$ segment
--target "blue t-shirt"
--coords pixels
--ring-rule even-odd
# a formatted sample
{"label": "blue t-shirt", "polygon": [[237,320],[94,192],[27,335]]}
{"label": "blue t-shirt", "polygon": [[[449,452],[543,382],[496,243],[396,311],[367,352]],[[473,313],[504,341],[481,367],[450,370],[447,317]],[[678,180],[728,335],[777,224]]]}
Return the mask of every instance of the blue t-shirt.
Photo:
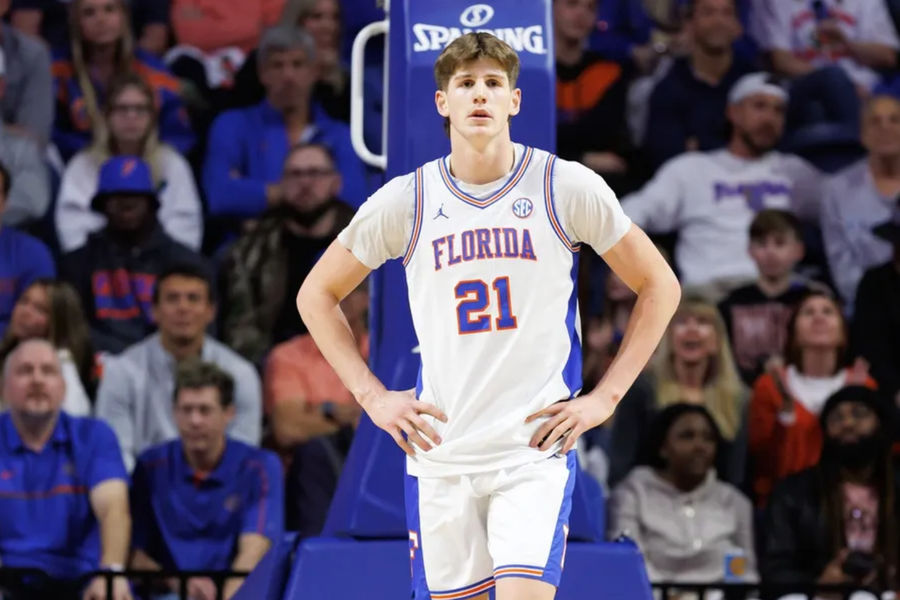
{"label": "blue t-shirt", "polygon": [[21,294],[34,279],[45,277],[52,278],[56,276],[56,268],[49,249],[38,239],[9,227],[0,227],[0,338],[2,338],[8,324],[15,303]]}
{"label": "blue t-shirt", "polygon": [[274,544],[282,537],[284,502],[281,464],[274,453],[229,439],[219,465],[210,473],[201,476],[187,464],[180,439],[149,448],[138,459],[133,475],[131,498],[134,547],[142,550],[167,569],[194,570],[229,570],[235,555],[240,534],[255,533],[266,537]]}
{"label": "blue t-shirt", "polygon": [[51,437],[39,453],[24,446],[9,413],[0,415],[0,559],[4,566],[41,568],[55,578],[70,579],[98,568],[101,552],[98,522],[90,505],[89,492],[100,483],[113,479],[128,480],[115,434],[106,423],[92,418],[76,418],[61,412]]}
{"label": "blue t-shirt", "polygon": [[[282,115],[266,100],[258,105],[227,111],[218,116],[211,127],[202,181],[211,214],[217,216],[258,217],[267,207],[266,186],[281,180],[285,159],[294,142],[289,139]],[[367,176],[365,167],[352,148],[348,125],[331,118],[316,104],[310,110],[309,137],[305,142],[321,144],[329,148],[334,157],[335,167],[342,177],[340,199],[356,209],[365,201],[367,194]]]}

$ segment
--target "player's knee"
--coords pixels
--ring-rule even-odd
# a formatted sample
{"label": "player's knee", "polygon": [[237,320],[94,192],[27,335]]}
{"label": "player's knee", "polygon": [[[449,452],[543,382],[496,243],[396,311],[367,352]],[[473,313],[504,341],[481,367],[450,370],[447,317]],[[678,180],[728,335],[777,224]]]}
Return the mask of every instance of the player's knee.
{"label": "player's knee", "polygon": [[523,578],[509,577],[497,580],[496,587],[496,600],[553,600],[556,593],[556,587],[546,582]]}

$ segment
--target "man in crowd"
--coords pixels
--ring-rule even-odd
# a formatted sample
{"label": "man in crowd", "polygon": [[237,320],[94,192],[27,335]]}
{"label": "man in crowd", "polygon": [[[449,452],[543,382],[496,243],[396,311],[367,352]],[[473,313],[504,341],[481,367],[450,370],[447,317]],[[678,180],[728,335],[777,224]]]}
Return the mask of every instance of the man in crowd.
{"label": "man in crowd", "polygon": [[738,79],[751,71],[751,67],[734,54],[733,44],[740,37],[742,29],[737,13],[736,0],[692,0],[688,5],[688,12],[685,24],[691,39],[689,55],[676,59],[668,72],[656,85],[650,98],[647,129],[644,146],[655,169],[668,160],[686,151],[705,151],[717,149],[728,143],[728,126],[725,116],[728,92]]}
{"label": "man in crowd", "polygon": [[170,264],[189,263],[204,264],[205,260],[197,253],[171,238],[162,228],[156,216],[159,202],[148,165],[137,157],[117,156],[108,160],[101,168],[99,186],[91,205],[93,210],[106,216],[107,226],[89,235],[83,246],[63,256],[60,267],[62,277],[71,283],[79,293],[91,327],[92,340],[98,350],[116,354],[151,333],[156,327],[152,312],[151,300],[157,275]]}
{"label": "man in crowd", "polygon": [[314,66],[315,48],[312,38],[305,31],[289,26],[276,26],[266,31],[261,39],[257,57],[261,81],[266,91],[266,100],[252,107],[228,111],[219,116],[212,125],[202,179],[212,215],[244,219],[257,217],[268,208],[282,204],[285,199],[284,190],[279,182],[285,158],[291,146],[300,143],[320,143],[331,148],[343,182],[342,199],[354,206],[359,206],[366,198],[365,168],[351,147],[348,126],[332,119],[310,99],[316,77]]}
{"label": "man in crowd", "polygon": [[821,224],[827,259],[837,289],[851,313],[858,284],[865,270],[882,264],[890,259],[892,250],[890,243],[874,234],[873,227],[889,219],[900,195],[900,101],[890,95],[873,96],[866,104],[862,112],[861,141],[868,155],[826,180],[822,203]]}
{"label": "man in crowd", "polygon": [[280,185],[284,194],[284,204],[267,211],[256,226],[240,238],[227,254],[221,277],[223,302],[222,329],[225,343],[255,364],[259,364],[271,347],[306,331],[293,303],[296,292],[317,259],[352,218],[352,208],[338,200],[342,181],[328,148],[318,144],[305,144],[293,147],[286,158]]}
{"label": "man in crowd", "polygon": [[[132,567],[140,569],[251,571],[273,544],[277,544],[283,532],[283,501],[282,468],[275,454],[226,437],[226,428],[235,416],[233,378],[213,364],[193,357],[179,364],[175,378],[174,415],[179,438],[150,448],[139,457],[134,473],[131,494],[134,534]],[[188,581],[188,597],[210,599],[217,598],[215,585],[209,578],[194,578]],[[223,597],[227,600],[238,590],[242,580],[232,579],[226,582]]]}
{"label": "man in crowd", "polygon": [[897,533],[896,516],[900,510],[900,479],[893,476],[895,468],[891,456],[891,408],[877,392],[861,386],[850,386],[839,390],[827,400],[820,416],[824,439],[822,457],[817,465],[787,478],[777,486],[771,497],[765,522],[765,540],[761,566],[763,582],[802,585],[817,584],[873,587],[877,590],[896,589]]}
{"label": "man in crowd", "polygon": [[118,438],[126,465],[132,470],[137,456],[149,447],[175,438],[178,433],[172,407],[176,368],[182,361],[198,357],[215,364],[235,380],[235,417],[228,429],[230,437],[252,445],[258,445],[261,437],[261,386],[258,374],[251,364],[205,332],[215,318],[216,307],[209,275],[203,268],[188,263],[172,266],[160,274],[152,293],[152,312],[159,331],[107,361],[97,395],[96,414],[111,424]]}
{"label": "man in crowd", "polygon": [[798,157],[774,151],[783,130],[787,93],[764,73],[754,73],[742,77],[730,90],[727,113],[734,130],[726,148],[704,153],[694,152],[681,155],[668,161],[643,189],[622,199],[622,207],[637,225],[654,233],[677,233],[679,237],[675,249],[675,260],[683,285],[716,300],[739,285],[756,278],[756,267],[747,252],[750,223],[757,212],[766,208],[789,209],[802,219],[817,222],[820,174],[810,165]]}
{"label": "man in crowd", "polygon": [[80,586],[75,579],[88,572],[104,569],[122,570],[127,559],[131,525],[128,500],[127,476],[113,432],[106,423],[95,419],[70,417],[60,409],[66,391],[56,350],[48,341],[33,339],[22,342],[7,358],[3,368],[2,398],[8,410],[0,416],[0,560],[4,566],[37,568],[46,572],[54,581],[25,581],[13,596],[15,600],[69,600],[77,597],[86,600],[131,600],[127,580],[114,578],[113,597],[107,597],[104,577],[93,578],[82,596],[76,595]]}

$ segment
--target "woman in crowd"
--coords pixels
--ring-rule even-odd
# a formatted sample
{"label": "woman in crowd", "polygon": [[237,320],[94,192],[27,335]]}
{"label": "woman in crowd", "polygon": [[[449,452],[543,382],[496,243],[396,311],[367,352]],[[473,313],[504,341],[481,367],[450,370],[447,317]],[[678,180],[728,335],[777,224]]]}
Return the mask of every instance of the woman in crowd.
{"label": "woman in crowd", "polygon": [[609,482],[612,487],[637,463],[649,423],[658,411],[672,404],[685,403],[706,407],[723,437],[723,478],[738,485],[743,481],[746,439],[745,416],[746,394],[735,367],[723,321],[715,306],[697,298],[685,298],[670,324],[648,373],[651,393],[645,393],[641,386],[635,386],[622,401],[613,418],[609,455],[611,461]]}
{"label": "woman in crowd", "polygon": [[635,468],[613,492],[610,499],[608,533],[612,539],[624,534],[634,540],[642,551],[651,581],[682,582],[721,582],[727,576],[757,581],[751,503],[736,488],[719,480],[714,465],[722,442],[715,419],[702,405],[679,403],[668,406],[656,416],[651,425],[642,466]]}
{"label": "woman in crowd", "polygon": [[313,37],[316,47],[316,63],[318,75],[312,95],[332,118],[349,121],[350,96],[349,91],[349,70],[341,63],[341,22],[340,5],[338,0],[287,0],[282,17],[282,23],[300,26]]}
{"label": "woman in crowd", "polygon": [[79,416],[89,415],[92,411],[91,399],[97,384],[95,369],[94,353],[89,338],[89,331],[78,295],[68,283],[50,279],[37,279],[25,290],[14,306],[9,326],[0,345],[0,362],[5,361],[6,357],[20,341],[36,337],[48,340],[57,348],[66,387],[63,409],[72,415]]}
{"label": "woman in crowd", "polygon": [[189,164],[176,149],[158,140],[157,129],[158,114],[155,107],[153,90],[138,74],[126,73],[111,81],[102,121],[95,123],[93,144],[73,157],[67,166],[60,187],[55,216],[57,233],[62,251],[67,252],[80,247],[91,233],[104,227],[105,217],[91,210],[91,201],[97,190],[100,166],[114,155],[127,155],[140,157],[149,164],[158,187],[160,206],[158,218],[162,226],[172,238],[195,250],[200,248],[202,233],[202,208],[195,182]]}
{"label": "woman in crowd", "polygon": [[94,124],[102,120],[101,110],[111,82],[115,77],[131,71],[136,72],[148,82],[154,91],[154,101],[159,107],[159,136],[184,153],[193,146],[194,140],[187,114],[182,104],[179,83],[158,59],[135,47],[126,0],[72,0],[69,13],[71,46],[69,54],[53,61],[53,70],[57,107],[53,139],[65,161],[89,143]]}
{"label": "woman in crowd", "polygon": [[819,415],[827,398],[844,386],[855,384],[875,387],[875,383],[868,375],[867,365],[858,360],[851,368],[847,353],[847,325],[838,300],[823,290],[816,290],[808,293],[800,300],[788,324],[785,366],[773,364],[755,382],[749,409],[748,429],[752,487],[757,505],[764,506],[776,482],[786,476],[816,464],[821,453],[822,437]]}

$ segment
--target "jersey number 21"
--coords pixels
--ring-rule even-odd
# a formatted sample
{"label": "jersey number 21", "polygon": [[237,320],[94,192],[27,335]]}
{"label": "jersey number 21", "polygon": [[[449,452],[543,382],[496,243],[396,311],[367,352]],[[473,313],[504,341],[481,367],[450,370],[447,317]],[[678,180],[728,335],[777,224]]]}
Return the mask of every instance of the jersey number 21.
{"label": "jersey number 21", "polygon": [[[458,283],[455,288],[455,297],[460,300],[457,306],[458,330],[461,335],[496,330],[516,329],[517,325],[517,319],[512,313],[509,278],[504,276],[495,278],[491,285],[482,280],[465,280]],[[490,307],[491,289],[495,292],[497,301],[497,317],[492,319]]]}

